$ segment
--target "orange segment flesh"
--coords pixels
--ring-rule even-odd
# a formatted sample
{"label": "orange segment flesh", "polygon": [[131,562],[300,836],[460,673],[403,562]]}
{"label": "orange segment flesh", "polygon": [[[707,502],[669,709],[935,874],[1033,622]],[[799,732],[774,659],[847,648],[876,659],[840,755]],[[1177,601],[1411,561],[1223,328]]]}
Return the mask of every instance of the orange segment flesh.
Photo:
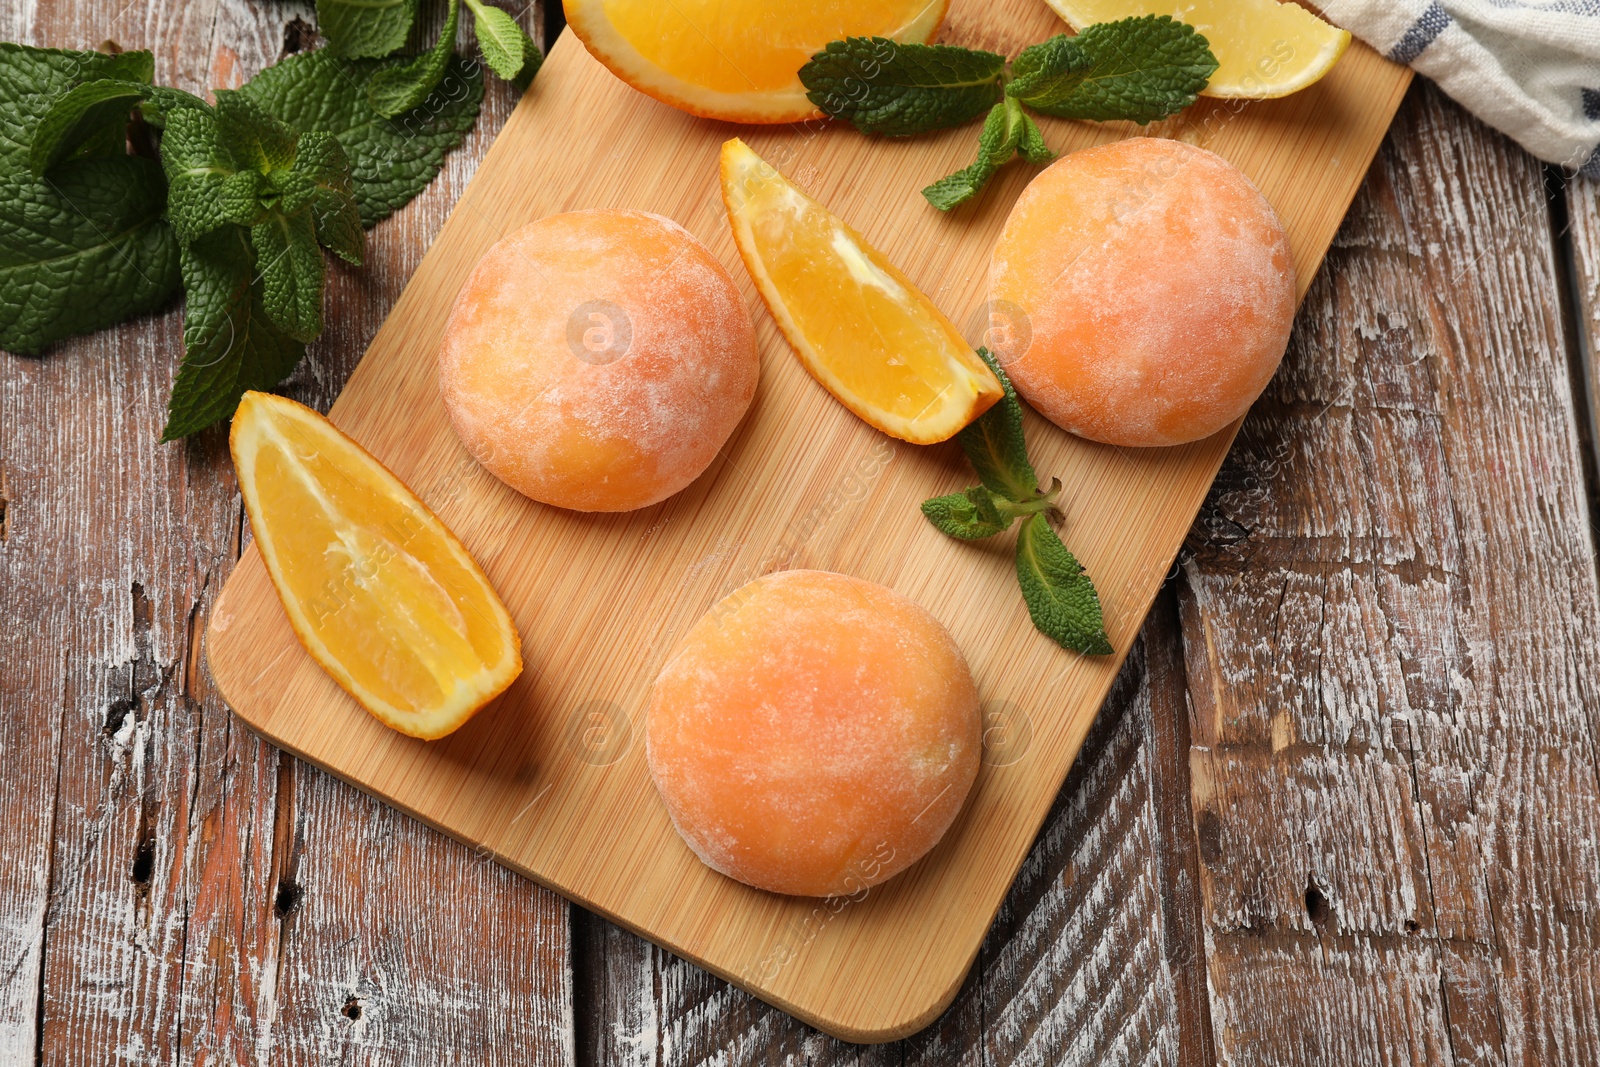
{"label": "orange segment flesh", "polygon": [[997,380],[954,327],[921,291],[848,225],[787,181],[737,137],[724,144],[721,160],[723,194],[737,246],[771,314],[809,372],[850,410],[879,430],[911,443],[926,444],[948,439],[999,400],[1003,392]]}
{"label": "orange segment flesh", "polygon": [[905,42],[930,43],[939,30],[949,0],[821,0],[815,4],[772,0],[564,0],[565,19],[590,52],[626,83],[658,100],[697,115],[737,122],[777,123],[803,120],[820,115],[798,78],[799,67],[831,41],[850,36],[882,36]]}
{"label": "orange segment flesh", "polygon": [[431,739],[450,733],[512,682],[521,671],[520,641],[509,615],[480,568],[445,525],[383,465],[318,413],[287,399],[259,392],[246,392],[235,415],[229,442],[255,540],[297,636],[314,659],[380,721],[410,736]]}

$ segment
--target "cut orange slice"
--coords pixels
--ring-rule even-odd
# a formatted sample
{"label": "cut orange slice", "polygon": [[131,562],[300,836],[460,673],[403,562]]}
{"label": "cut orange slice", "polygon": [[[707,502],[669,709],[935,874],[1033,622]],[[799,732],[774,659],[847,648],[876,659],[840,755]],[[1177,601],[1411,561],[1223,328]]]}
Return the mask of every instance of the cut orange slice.
{"label": "cut orange slice", "polygon": [[849,409],[878,430],[911,443],[928,444],[949,439],[1003,396],[998,380],[949,321],[913,283],[847,224],[796,188],[738,138],[725,142],[721,155],[722,190],[737,247],[771,314],[808,371]]}
{"label": "cut orange slice", "polygon": [[904,42],[929,43],[938,34],[949,0],[823,0],[813,3],[765,0],[563,0],[567,22],[592,55],[629,85],[663,102],[699,116],[746,123],[779,123],[805,120],[822,114],[807,98],[798,70],[829,42],[851,36],[881,36]]}
{"label": "cut orange slice", "polygon": [[312,658],[382,723],[413,737],[434,739],[452,732],[513,681],[521,672],[520,640],[509,615],[478,565],[444,524],[382,464],[318,413],[288,399],[252,390],[243,396],[232,423],[230,446],[253,535],[295,633]]}

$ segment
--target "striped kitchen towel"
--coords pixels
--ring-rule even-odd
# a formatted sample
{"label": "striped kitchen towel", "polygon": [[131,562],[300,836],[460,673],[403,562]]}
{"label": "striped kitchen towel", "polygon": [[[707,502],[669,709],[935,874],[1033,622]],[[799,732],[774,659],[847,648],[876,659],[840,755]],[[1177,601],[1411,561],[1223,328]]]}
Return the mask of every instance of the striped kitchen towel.
{"label": "striped kitchen towel", "polygon": [[1324,15],[1393,60],[1411,66],[1488,123],[1515,139],[1536,157],[1600,179],[1600,0],[1319,0]]}

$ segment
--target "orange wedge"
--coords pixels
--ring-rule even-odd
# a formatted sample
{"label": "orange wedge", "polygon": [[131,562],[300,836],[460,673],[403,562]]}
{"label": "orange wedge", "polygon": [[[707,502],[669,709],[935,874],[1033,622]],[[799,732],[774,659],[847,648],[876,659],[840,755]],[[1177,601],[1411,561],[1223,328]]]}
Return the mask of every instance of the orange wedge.
{"label": "orange wedge", "polygon": [[288,399],[252,390],[243,396],[232,423],[230,446],[253,534],[295,633],[310,655],[351,695],[384,724],[413,737],[434,739],[451,733],[521,673],[520,640],[509,615],[480,568],[446,526],[382,464],[318,413]]}
{"label": "orange wedge", "polygon": [[807,98],[798,70],[829,42],[849,36],[881,36],[904,42],[930,43],[937,34],[949,0],[821,0],[815,3],[769,0],[563,0],[567,22],[592,55],[629,85],[663,102],[699,116],[745,123],[779,123],[805,120],[822,114]]}
{"label": "orange wedge", "polygon": [[722,190],[737,247],[773,318],[811,375],[849,409],[878,430],[913,444],[930,444],[948,439],[1002,398],[1001,384],[950,322],[910,280],[844,222],[796,188],[738,138],[725,142],[721,155]]}

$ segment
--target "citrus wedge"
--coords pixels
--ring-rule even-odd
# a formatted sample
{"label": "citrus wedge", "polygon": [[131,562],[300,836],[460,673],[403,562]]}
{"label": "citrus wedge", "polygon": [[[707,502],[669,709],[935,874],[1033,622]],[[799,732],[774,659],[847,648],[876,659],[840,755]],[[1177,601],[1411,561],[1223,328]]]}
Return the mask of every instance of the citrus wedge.
{"label": "citrus wedge", "polygon": [[1050,6],[1077,31],[1088,25],[1142,15],[1167,15],[1189,24],[1206,38],[1219,66],[1202,95],[1229,98],[1274,98],[1288,95],[1316,82],[1330,70],[1349,45],[1352,36],[1292,2],[1280,3],[1275,0],[1047,0]]}
{"label": "citrus wedge", "polygon": [[847,224],[796,188],[738,138],[725,142],[721,155],[722,190],[737,247],[773,318],[811,375],[849,409],[878,430],[910,443],[927,444],[948,439],[1002,398],[1001,385],[952,324],[912,282]]}
{"label": "citrus wedge", "polygon": [[829,42],[849,36],[881,36],[904,42],[929,43],[936,37],[949,0],[822,0],[813,4],[775,0],[563,0],[567,22],[592,55],[629,85],[663,102],[699,116],[745,123],[783,123],[820,116],[797,76],[800,68]]}
{"label": "citrus wedge", "polygon": [[434,739],[452,732],[513,681],[521,671],[520,640],[508,613],[478,565],[444,524],[383,465],[318,413],[288,399],[256,391],[244,393],[232,423],[230,446],[253,535],[295,633],[310,655],[351,695],[384,724],[413,737]]}

